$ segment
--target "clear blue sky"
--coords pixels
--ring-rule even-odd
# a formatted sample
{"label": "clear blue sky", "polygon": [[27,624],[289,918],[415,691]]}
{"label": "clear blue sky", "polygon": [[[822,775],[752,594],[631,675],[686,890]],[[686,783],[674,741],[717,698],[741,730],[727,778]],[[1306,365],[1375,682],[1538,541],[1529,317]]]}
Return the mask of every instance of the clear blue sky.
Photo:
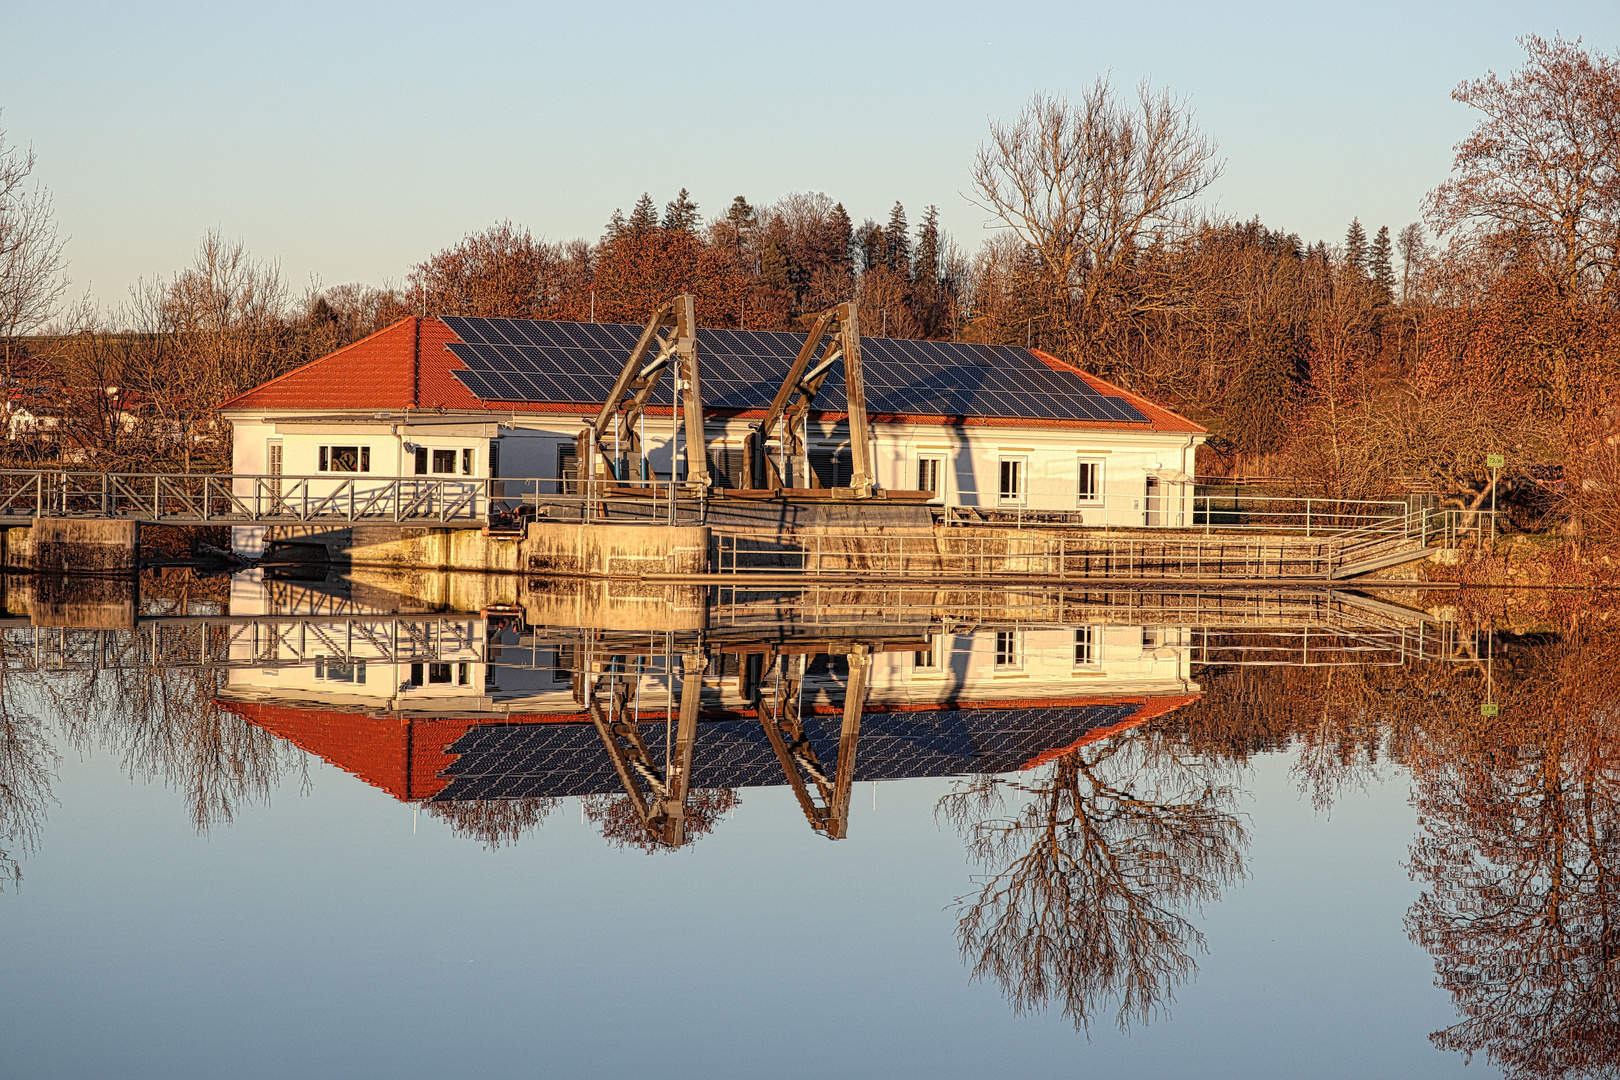
{"label": "clear blue sky", "polygon": [[964,200],[972,157],[992,118],[1011,118],[1036,89],[1077,95],[1103,71],[1126,89],[1143,76],[1188,97],[1228,163],[1214,209],[1316,238],[1339,240],[1350,217],[1394,229],[1418,217],[1421,196],[1447,174],[1451,146],[1473,122],[1447,95],[1458,80],[1519,63],[1518,34],[1561,32],[1608,51],[1620,44],[1620,4],[1595,2],[1316,5],[1096,3],[908,4],[314,4],[89,3],[0,0],[8,47],[0,64],[0,120],[14,142],[33,145],[69,244],[75,288],[117,302],[140,275],[165,275],[186,263],[203,231],[214,226],[280,265],[291,286],[400,280],[413,262],[498,219],[510,218],[551,239],[596,238],[610,215],[647,189],[660,206],[684,184],[711,215],[740,193],[759,204],[796,190],[822,190],[844,202],[857,222],[903,200],[914,223],[933,202],[954,237],[971,249],[985,236],[983,215]]}

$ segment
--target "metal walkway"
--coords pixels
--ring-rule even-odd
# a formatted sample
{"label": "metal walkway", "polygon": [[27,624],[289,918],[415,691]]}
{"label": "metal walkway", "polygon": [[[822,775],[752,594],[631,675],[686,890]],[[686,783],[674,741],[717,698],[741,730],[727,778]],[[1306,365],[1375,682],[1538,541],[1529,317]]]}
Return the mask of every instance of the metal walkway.
{"label": "metal walkway", "polygon": [[690,518],[695,507],[701,517],[701,496],[693,484],[658,481],[640,485],[636,497],[585,497],[576,492],[558,493],[559,480],[548,478],[385,477],[366,474],[270,475],[120,473],[48,470],[0,470],[0,525],[24,525],[36,518],[111,518],[167,525],[416,523],[478,528],[514,518],[520,507],[570,511],[575,520],[604,504],[625,505],[624,517],[658,521]]}

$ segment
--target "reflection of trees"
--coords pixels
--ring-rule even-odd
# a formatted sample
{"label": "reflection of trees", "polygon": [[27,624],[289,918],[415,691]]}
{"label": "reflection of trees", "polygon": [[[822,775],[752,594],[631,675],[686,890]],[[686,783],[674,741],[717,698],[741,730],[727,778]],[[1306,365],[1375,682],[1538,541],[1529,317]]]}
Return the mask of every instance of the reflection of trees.
{"label": "reflection of trees", "polygon": [[428,802],[422,805],[429,815],[446,822],[457,837],[476,840],[493,852],[504,846],[515,845],[522,836],[538,827],[560,803],[560,799],[548,797]]}
{"label": "reflection of trees", "polygon": [[217,669],[146,666],[134,669],[91,671],[47,677],[39,681],[71,739],[86,746],[98,743],[118,753],[133,778],[162,780],[187,794],[192,822],[201,832],[218,823],[229,823],[241,804],[265,800],[298,756],[271,733],[253,725],[220,706],[216,699],[225,675]]}
{"label": "reflection of trees", "polygon": [[1501,714],[1484,718],[1465,703],[1432,723],[1413,754],[1414,796],[1421,828],[1412,850],[1411,870],[1426,890],[1407,915],[1408,933],[1435,956],[1438,983],[1451,993],[1462,1019],[1433,1037],[1438,1045],[1470,1054],[1482,1051],[1511,1077],[1607,1076],[1620,1064],[1620,811],[1620,750],[1614,726],[1620,721],[1620,640],[1593,640],[1577,634],[1558,644],[1535,648],[1511,670],[1497,669]]}
{"label": "reflection of trees", "polygon": [[37,844],[40,827],[51,795],[49,787],[57,758],[37,715],[23,707],[17,699],[19,689],[0,659],[0,843],[15,847],[0,847],[0,888],[9,879],[14,885],[22,879],[16,855],[33,850]]}
{"label": "reflection of trees", "polygon": [[1119,1025],[1148,1020],[1195,969],[1194,956],[1203,946],[1202,935],[1186,916],[1188,909],[1217,897],[1222,887],[1241,876],[1245,832],[1231,808],[1232,792],[1196,760],[1176,760],[1140,730],[1066,754],[1027,779],[967,779],[941,801],[940,812],[966,834],[972,859],[989,870],[975,895],[963,899],[958,939],[976,978],[994,978],[1018,1012],[1041,1009],[1056,998],[1077,1028],[1087,1027],[1106,1001],[1116,1002]]}
{"label": "reflection of trees", "polygon": [[[1245,765],[1254,754],[1292,749],[1296,756],[1293,771],[1300,787],[1320,810],[1328,808],[1339,791],[1360,788],[1379,776],[1381,760],[1405,762],[1415,739],[1445,702],[1477,700],[1481,672],[1473,664],[1408,664],[1396,666],[1234,667],[1209,669],[1199,674],[1204,696],[1196,703],[1165,718],[1159,728],[1183,741],[1189,750],[1232,765]],[[1324,654],[1323,661],[1348,659]]]}
{"label": "reflection of trees", "polygon": [[[605,839],[617,846],[634,848],[648,853],[671,850],[667,844],[644,825],[628,795],[614,793],[582,797],[584,815],[600,828]],[[735,789],[694,788],[689,791],[685,804],[685,842],[689,844],[699,837],[712,832],[721,818],[741,802]]]}

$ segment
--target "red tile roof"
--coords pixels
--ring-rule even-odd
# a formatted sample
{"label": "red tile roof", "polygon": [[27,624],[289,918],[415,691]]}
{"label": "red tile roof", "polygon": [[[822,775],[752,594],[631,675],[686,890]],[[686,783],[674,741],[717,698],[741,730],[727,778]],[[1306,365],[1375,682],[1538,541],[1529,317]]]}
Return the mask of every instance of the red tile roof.
{"label": "red tile roof", "polygon": [[1123,398],[1149,418],[1153,430],[1158,431],[1197,433],[1207,433],[1206,428],[1149,399],[1083,370],[1039,349],[1031,349],[1033,354],[1056,370],[1076,373],[1095,390],[1101,394]]}
{"label": "red tile roof", "polygon": [[[438,318],[413,316],[225,402],[222,407],[229,410],[393,410],[411,408],[541,414],[552,413],[575,414],[596,403],[496,402],[477,398],[451,373],[467,366],[446,347],[460,339]],[[1100,393],[1125,399],[1148,418],[1148,423],[911,414],[873,414],[873,421],[964,426],[1027,427],[1151,431],[1196,434],[1207,429],[1162,406],[1035,349],[1034,354],[1054,369],[1077,374]],[[715,412],[747,419],[764,414],[759,410]],[[648,408],[649,415],[668,414],[668,406]],[[845,417],[842,412],[821,413],[832,422]]]}

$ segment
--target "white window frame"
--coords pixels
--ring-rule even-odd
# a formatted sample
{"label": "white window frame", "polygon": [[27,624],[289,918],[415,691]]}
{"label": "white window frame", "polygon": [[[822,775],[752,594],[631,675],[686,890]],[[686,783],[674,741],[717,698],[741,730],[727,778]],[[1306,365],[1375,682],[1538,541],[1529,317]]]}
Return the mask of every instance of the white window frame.
{"label": "white window frame", "polygon": [[[1102,627],[1094,625],[1074,627],[1074,640],[1073,667],[1077,670],[1094,670],[1100,667],[1103,641]],[[1085,660],[1081,656],[1082,644],[1085,650]]]}
{"label": "white window frame", "polygon": [[[351,475],[370,472],[371,446],[364,444],[328,444],[318,446],[317,463],[317,471],[328,473],[342,472]],[[335,460],[334,450],[356,450],[357,467],[355,470],[339,470],[331,467]]]}
{"label": "white window frame", "polygon": [[[910,673],[913,679],[936,679],[943,678],[945,674],[944,655],[945,634],[937,634],[932,636],[926,649],[913,650]],[[931,659],[927,667],[917,664],[917,657],[925,654]]]}
{"label": "white window frame", "polygon": [[923,464],[930,461],[933,465],[935,485],[933,489],[934,498],[940,500],[945,498],[946,474],[945,465],[946,459],[943,454],[931,453],[918,453],[916,471],[918,486],[917,490],[929,490],[921,486]]}
{"label": "white window frame", "polygon": [[[1081,455],[1076,457],[1076,501],[1078,506],[1094,506],[1103,502],[1105,467],[1105,459],[1097,457]],[[1082,488],[1081,482],[1088,468],[1093,469],[1093,490],[1088,495]]]}
{"label": "white window frame", "polygon": [[[998,462],[998,506],[1027,506],[1029,483],[1029,457],[1025,455],[1001,455]],[[1005,481],[1006,470],[1010,464],[1014,467],[1017,480],[1016,489],[1010,496],[1007,492]]]}
{"label": "white window frame", "polygon": [[1024,664],[1024,653],[1021,631],[1014,629],[995,631],[995,654],[993,660],[995,672],[1009,672],[1022,671]]}

